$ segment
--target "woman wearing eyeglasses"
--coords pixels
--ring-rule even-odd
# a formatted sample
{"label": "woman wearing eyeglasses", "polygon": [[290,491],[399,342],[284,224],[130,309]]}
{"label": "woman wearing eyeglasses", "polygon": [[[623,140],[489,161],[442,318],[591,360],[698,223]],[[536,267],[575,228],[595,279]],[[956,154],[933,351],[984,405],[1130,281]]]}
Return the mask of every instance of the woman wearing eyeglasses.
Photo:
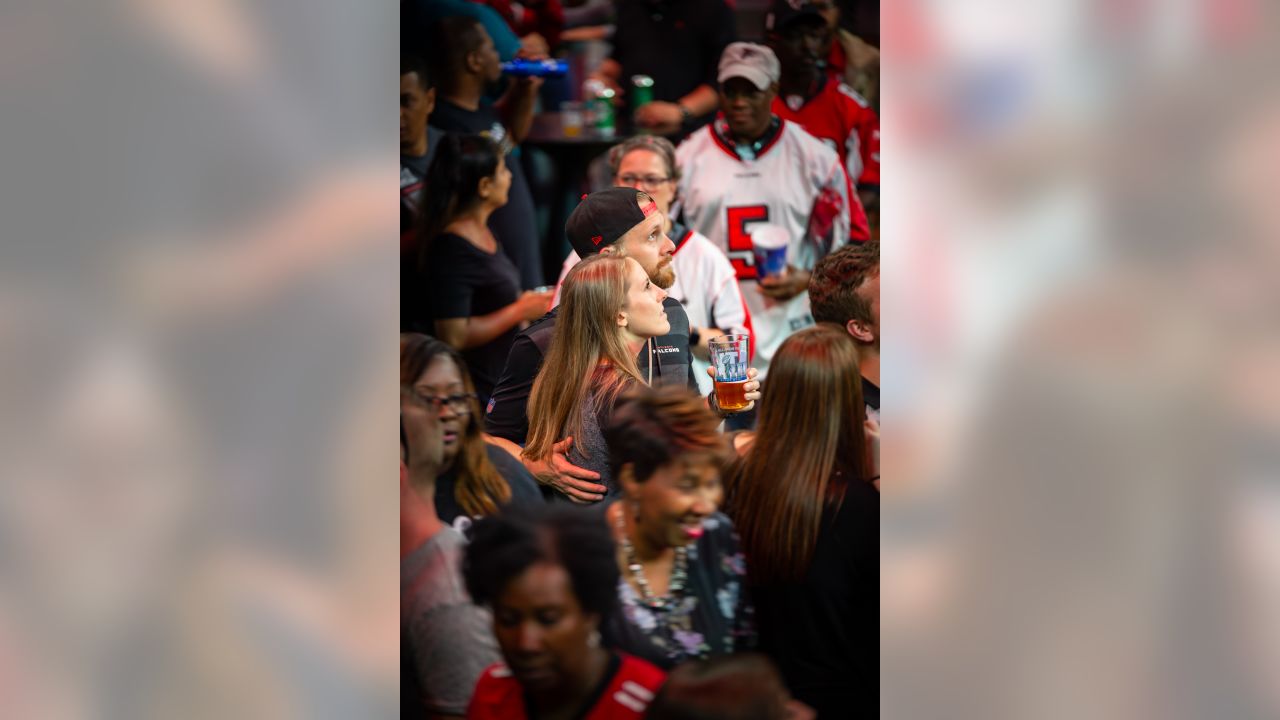
{"label": "woman wearing eyeglasses", "polygon": [[401,384],[406,390],[401,414],[407,426],[425,421],[425,413],[438,415],[443,441],[443,464],[435,486],[435,506],[440,519],[460,530],[465,529],[473,519],[494,514],[504,505],[544,502],[536,483],[524,467],[506,452],[483,441],[479,419],[481,410],[466,366],[458,352],[439,340],[417,333],[401,334],[400,372]]}
{"label": "woman wearing eyeglasses", "polygon": [[[706,371],[709,359],[707,342],[717,336],[727,334],[750,334],[750,323],[732,265],[724,253],[707,238],[674,221],[671,214],[680,173],[675,160],[675,149],[671,142],[660,136],[638,135],[612,147],[607,157],[613,185],[619,187],[632,187],[648,193],[666,219],[665,232],[677,246],[672,262],[676,280],[667,293],[683,304],[690,321],[690,348],[694,356],[692,369],[704,396],[712,390],[712,382]],[[560,282],[580,259],[576,252],[571,252],[564,264]]]}

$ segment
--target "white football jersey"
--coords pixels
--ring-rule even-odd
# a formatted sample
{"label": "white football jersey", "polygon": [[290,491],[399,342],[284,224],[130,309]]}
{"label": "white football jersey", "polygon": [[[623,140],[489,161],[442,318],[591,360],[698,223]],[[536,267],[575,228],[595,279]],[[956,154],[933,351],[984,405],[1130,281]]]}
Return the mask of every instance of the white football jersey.
{"label": "white football jersey", "polygon": [[[750,334],[751,322],[738,285],[734,269],[722,251],[702,235],[691,230],[685,230],[683,237],[673,237],[677,247],[672,261],[676,281],[667,293],[680,302],[689,318],[691,327],[716,327],[730,333]],[[707,374],[708,363],[694,355],[692,359],[693,371],[699,387],[704,394],[712,392],[712,380]],[[570,269],[579,262],[579,255],[572,250],[565,261],[556,287],[554,305],[559,303],[561,286]]]}
{"label": "white football jersey", "polygon": [[811,270],[823,251],[806,239],[811,227],[824,227],[829,251],[844,244],[849,236],[850,198],[849,182],[837,152],[793,123],[782,119],[777,135],[743,158],[716,127],[722,120],[697,130],[677,148],[677,162],[682,172],[678,193],[686,223],[724,251],[733,266],[751,320],[754,337],[752,366],[758,368],[762,378],[775,351],[790,334],[813,323],[807,291],[785,302],[767,298],[758,291],[750,231],[753,224],[766,222],[787,228],[791,237],[786,261],[797,268]]}

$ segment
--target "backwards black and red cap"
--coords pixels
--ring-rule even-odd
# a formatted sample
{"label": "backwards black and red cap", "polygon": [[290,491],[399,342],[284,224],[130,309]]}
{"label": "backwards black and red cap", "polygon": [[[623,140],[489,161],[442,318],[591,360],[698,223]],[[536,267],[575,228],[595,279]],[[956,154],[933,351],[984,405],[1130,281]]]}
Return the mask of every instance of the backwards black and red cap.
{"label": "backwards black and red cap", "polygon": [[598,191],[585,196],[580,204],[573,211],[566,222],[566,234],[571,245],[580,257],[587,257],[614,243],[629,231],[658,210],[656,204],[649,198],[644,206],[640,205],[641,193],[633,188],[618,187]]}

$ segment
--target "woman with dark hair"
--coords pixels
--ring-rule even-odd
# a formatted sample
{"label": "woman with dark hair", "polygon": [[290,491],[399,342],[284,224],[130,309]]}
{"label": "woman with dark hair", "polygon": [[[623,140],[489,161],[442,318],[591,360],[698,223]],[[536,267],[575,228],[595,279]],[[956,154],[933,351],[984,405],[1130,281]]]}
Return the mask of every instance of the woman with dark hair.
{"label": "woman with dark hair", "polygon": [[864,443],[865,415],[855,342],[841,326],[820,325],[796,333],[783,342],[772,361],[760,406],[759,426],[753,440],[728,474],[729,512],[737,524],[749,564],[748,582],[755,602],[761,649],[774,659],[795,696],[818,711],[820,717],[873,717],[878,706],[879,570],[879,492],[872,483],[879,477]]}
{"label": "woman with dark hair", "polygon": [[401,335],[400,376],[406,399],[402,404],[402,423],[423,423],[426,414],[437,415],[441,426],[444,452],[443,462],[434,493],[437,514],[443,522],[464,530],[470,519],[495,514],[502,506],[544,502],[536,483],[524,467],[507,453],[483,440],[480,423],[481,411],[466,365],[457,351],[440,341],[422,334],[406,333]]}
{"label": "woman with dark hair", "polygon": [[663,672],[643,660],[605,648],[600,641],[600,624],[615,608],[618,574],[611,537],[598,514],[566,506],[518,509],[476,522],[465,556],[463,576],[471,598],[492,611],[494,634],[505,661],[486,669],[478,681],[466,716],[471,720],[491,720],[559,718],[640,718],[665,677]]}
{"label": "woman with dark hair", "polygon": [[623,496],[604,510],[619,549],[616,557],[622,580],[617,584],[621,611],[607,624],[606,641],[668,669],[680,662],[734,653],[755,644],[751,608],[745,588],[745,564],[731,520],[717,511],[722,500],[721,471],[731,452],[718,427],[721,421],[700,398],[679,386],[654,390],[645,387],[630,394],[618,406],[604,436],[609,448],[611,472],[623,488]]}
{"label": "woman with dark hair", "polygon": [[520,291],[519,270],[501,249],[488,226],[489,215],[506,204],[512,177],[499,146],[481,135],[450,136],[442,141],[427,176],[428,193],[423,210],[424,227],[420,237],[425,240],[422,267],[428,287],[435,336],[461,351],[471,371],[484,408],[503,368],[510,347],[521,323],[538,319],[551,308],[552,292]]}

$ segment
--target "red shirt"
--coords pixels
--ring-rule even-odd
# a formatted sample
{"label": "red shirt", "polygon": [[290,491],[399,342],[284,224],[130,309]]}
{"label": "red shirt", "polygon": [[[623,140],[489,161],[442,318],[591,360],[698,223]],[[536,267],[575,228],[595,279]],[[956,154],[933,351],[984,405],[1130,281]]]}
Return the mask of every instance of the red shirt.
{"label": "red shirt", "polygon": [[[869,104],[848,86],[826,76],[823,86],[817,95],[795,108],[780,94],[773,100],[772,111],[777,115],[800,125],[808,132],[837,150],[851,180],[858,185],[878,185],[880,168],[879,127],[878,117]],[[792,103],[801,102],[797,96],[791,96]]]}
{"label": "red shirt", "polygon": [[[643,660],[619,652],[611,661],[606,676],[589,709],[579,716],[584,720],[640,720],[652,699],[665,680],[665,672]],[[477,684],[467,711],[467,720],[528,720],[523,689],[503,663],[497,663],[484,671]]]}

